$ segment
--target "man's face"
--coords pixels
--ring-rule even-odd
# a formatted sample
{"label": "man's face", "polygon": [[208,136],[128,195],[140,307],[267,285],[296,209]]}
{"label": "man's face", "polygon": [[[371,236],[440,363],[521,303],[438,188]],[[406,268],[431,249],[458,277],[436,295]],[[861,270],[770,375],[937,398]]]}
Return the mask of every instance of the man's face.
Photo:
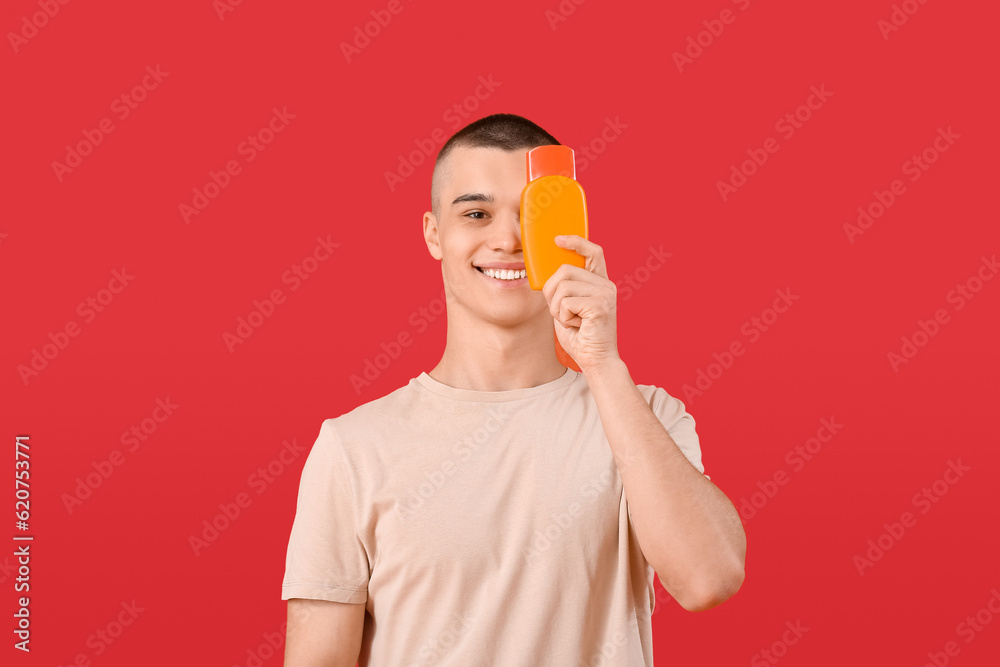
{"label": "man's face", "polygon": [[507,280],[489,276],[478,267],[502,267],[522,273],[524,265],[520,234],[520,195],[527,182],[525,163],[526,149],[509,151],[487,148],[457,147],[449,154],[441,166],[439,216],[427,211],[424,217],[424,235],[432,256],[442,261],[442,274],[450,308],[454,304],[475,317],[499,324],[519,324],[548,310],[544,296],[530,287],[526,278]]}

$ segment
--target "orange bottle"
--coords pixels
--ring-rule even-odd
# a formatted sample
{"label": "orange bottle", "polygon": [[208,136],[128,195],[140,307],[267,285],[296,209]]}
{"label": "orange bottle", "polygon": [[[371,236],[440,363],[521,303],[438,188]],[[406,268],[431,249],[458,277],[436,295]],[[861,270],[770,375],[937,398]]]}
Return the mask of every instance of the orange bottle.
{"label": "orange bottle", "polygon": [[[565,262],[585,269],[585,258],[573,250],[557,246],[553,238],[558,235],[578,235],[587,239],[588,228],[585,196],[582,188],[575,178],[575,162],[573,149],[562,145],[543,145],[528,151],[526,155],[528,183],[522,191],[520,214],[521,238],[526,273],[531,290],[541,290],[547,280]],[[579,372],[580,368],[572,358],[561,346],[556,335],[555,344],[558,359],[565,366]],[[553,320],[554,329],[558,324]]]}

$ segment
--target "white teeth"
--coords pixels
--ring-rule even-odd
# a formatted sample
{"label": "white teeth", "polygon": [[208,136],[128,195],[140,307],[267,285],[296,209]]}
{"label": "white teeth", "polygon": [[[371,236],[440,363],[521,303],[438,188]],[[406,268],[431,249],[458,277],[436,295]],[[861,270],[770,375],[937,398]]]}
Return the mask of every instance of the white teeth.
{"label": "white teeth", "polygon": [[511,270],[486,268],[481,270],[487,275],[494,278],[504,280],[514,280],[526,277],[526,270]]}

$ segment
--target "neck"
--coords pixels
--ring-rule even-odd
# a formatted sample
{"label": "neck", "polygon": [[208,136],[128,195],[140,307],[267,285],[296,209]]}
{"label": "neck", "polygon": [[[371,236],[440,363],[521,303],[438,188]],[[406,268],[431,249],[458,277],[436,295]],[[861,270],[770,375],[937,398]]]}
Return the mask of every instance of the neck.
{"label": "neck", "polygon": [[515,326],[506,326],[481,320],[466,321],[460,316],[454,318],[449,310],[447,340],[441,360],[428,374],[432,379],[452,387],[480,391],[503,391],[537,386],[558,379],[568,370],[556,358],[554,323],[548,311],[543,311],[538,316]]}

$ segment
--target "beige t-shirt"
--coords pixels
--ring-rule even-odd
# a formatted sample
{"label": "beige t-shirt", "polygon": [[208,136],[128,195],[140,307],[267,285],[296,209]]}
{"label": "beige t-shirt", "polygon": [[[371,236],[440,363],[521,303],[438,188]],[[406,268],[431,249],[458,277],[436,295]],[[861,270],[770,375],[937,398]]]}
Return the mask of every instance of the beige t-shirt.
{"label": "beige t-shirt", "polygon": [[[365,604],[367,610],[359,662],[360,667],[542,665],[651,667],[652,663],[651,615],[655,601],[653,571],[638,547],[618,472],[585,376],[568,368],[562,377],[539,386],[505,391],[474,391],[447,386],[422,373],[391,393],[324,422],[304,465],[287,553],[281,599],[304,598]],[[637,387],[691,464],[704,474],[695,423],[680,400],[649,384]]]}

